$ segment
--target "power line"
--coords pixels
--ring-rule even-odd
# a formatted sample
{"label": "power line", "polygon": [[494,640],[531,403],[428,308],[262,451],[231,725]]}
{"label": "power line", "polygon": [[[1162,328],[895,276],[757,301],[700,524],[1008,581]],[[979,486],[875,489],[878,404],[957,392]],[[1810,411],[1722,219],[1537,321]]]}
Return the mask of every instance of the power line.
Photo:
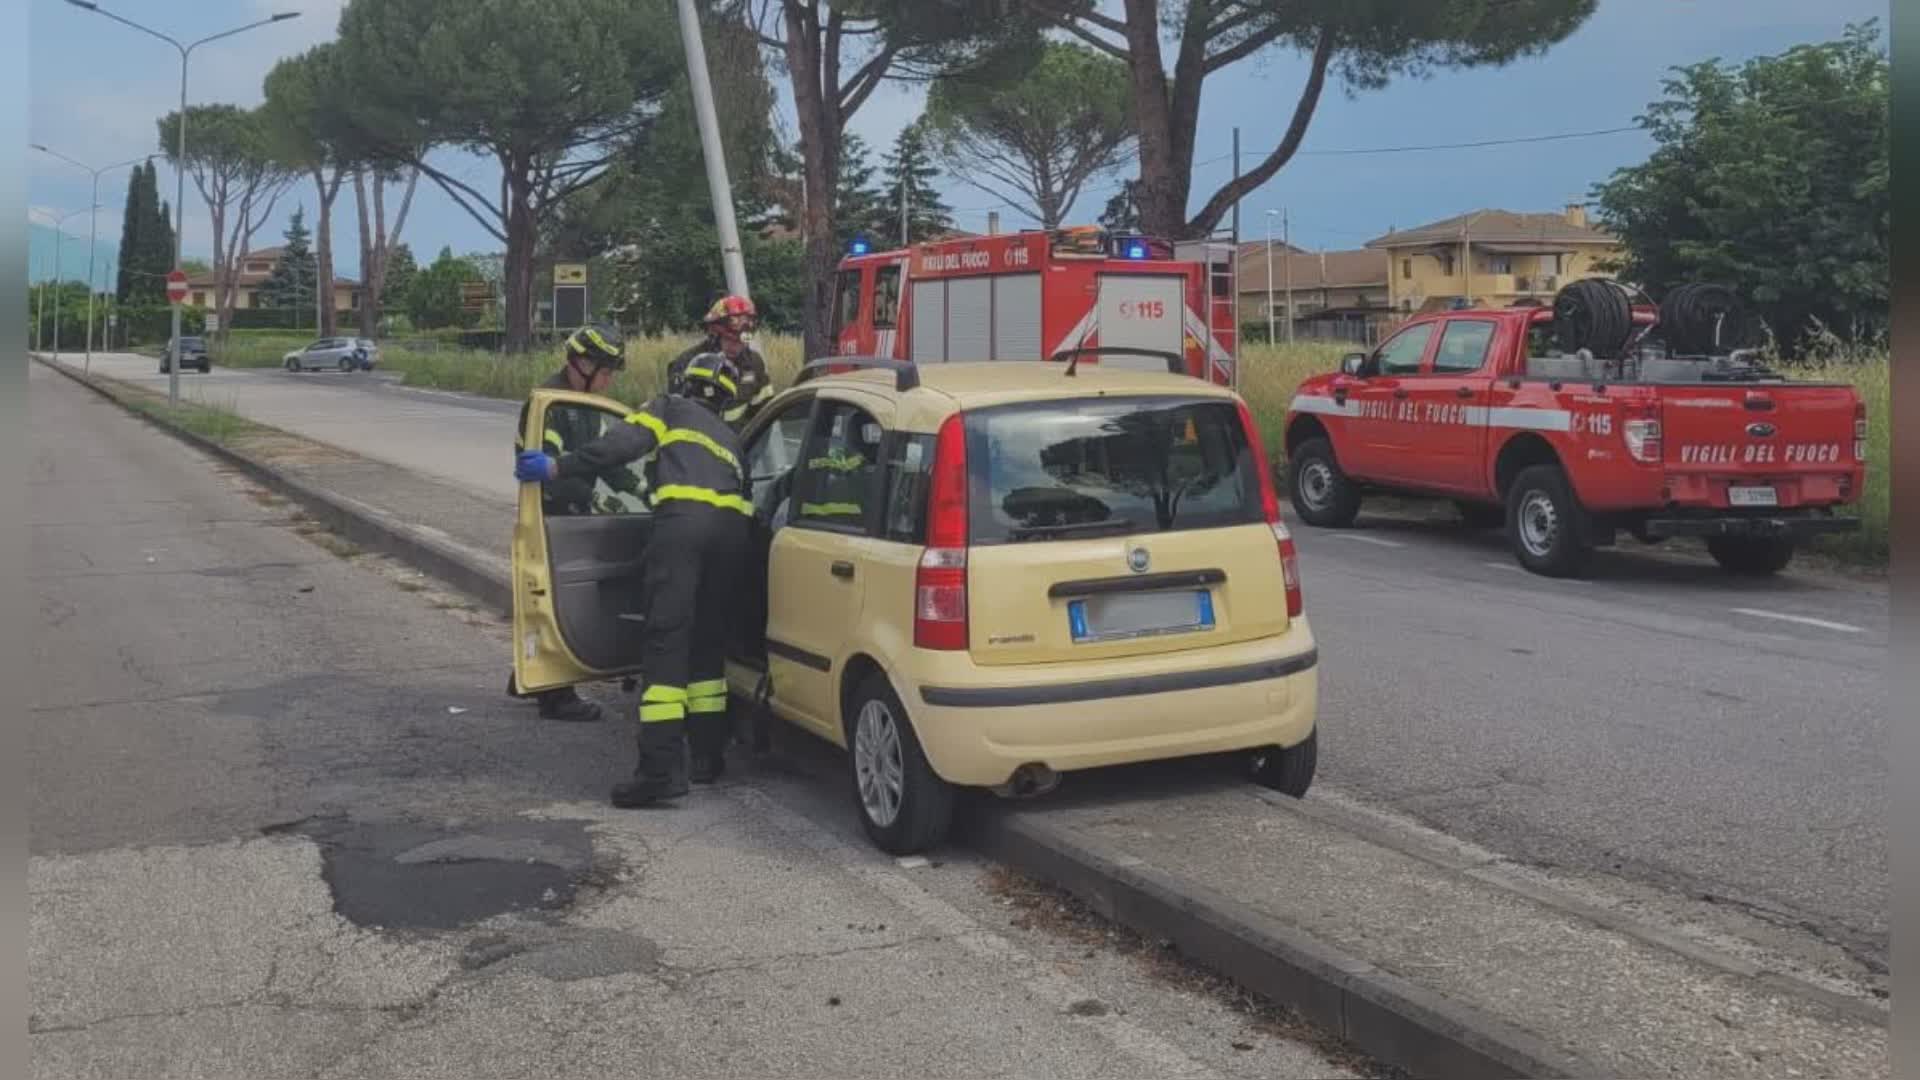
{"label": "power line", "polygon": [[[1469,149],[1559,141],[1611,135],[1646,130],[1638,125],[1627,125],[1608,128],[1478,140],[1449,143],[1297,151],[1295,156],[1350,156]],[[1196,168],[1229,160],[1232,154],[1225,154],[1194,163]]]}

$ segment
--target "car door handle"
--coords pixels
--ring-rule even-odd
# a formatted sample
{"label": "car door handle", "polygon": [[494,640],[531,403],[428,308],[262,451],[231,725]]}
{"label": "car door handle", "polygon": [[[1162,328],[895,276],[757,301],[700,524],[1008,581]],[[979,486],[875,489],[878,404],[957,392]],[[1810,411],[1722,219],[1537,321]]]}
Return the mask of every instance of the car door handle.
{"label": "car door handle", "polygon": [[832,563],[830,569],[833,576],[845,579],[854,578],[855,570],[854,564],[848,561],[839,560]]}
{"label": "car door handle", "polygon": [[1392,393],[1392,396],[1397,399],[1403,399],[1408,397],[1408,391],[1403,388],[1395,388]]}
{"label": "car door handle", "polygon": [[1474,391],[1472,387],[1466,386],[1462,386],[1455,389],[1456,398],[1467,399],[1473,397]]}

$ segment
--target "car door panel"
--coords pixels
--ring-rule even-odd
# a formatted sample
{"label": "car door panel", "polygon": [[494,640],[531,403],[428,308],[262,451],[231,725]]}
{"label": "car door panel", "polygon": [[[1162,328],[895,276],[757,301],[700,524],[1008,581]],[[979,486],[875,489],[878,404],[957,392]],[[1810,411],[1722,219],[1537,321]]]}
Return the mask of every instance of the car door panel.
{"label": "car door panel", "polygon": [[[515,682],[522,692],[536,692],[596,679],[636,673],[640,667],[645,604],[642,568],[654,520],[637,493],[616,491],[600,481],[592,513],[548,513],[540,483],[521,484],[512,545],[512,573]],[[606,424],[621,423],[629,408],[611,399],[563,391],[540,390],[532,394],[522,445],[542,445],[550,411],[559,408],[586,410]]]}
{"label": "car door panel", "polygon": [[773,536],[781,521],[776,517],[791,482],[791,469],[798,464],[814,401],[811,393],[773,402],[743,434],[741,459],[751,482],[753,508],[748,563],[743,572],[744,585],[740,593],[742,612],[730,650],[730,662],[739,669],[728,672],[735,691],[749,698],[756,696],[767,667],[766,632],[768,612],[769,561]]}
{"label": "car door panel", "polygon": [[1475,497],[1488,495],[1482,469],[1476,467],[1485,437],[1490,381],[1482,372],[1493,352],[1499,324],[1495,320],[1453,317],[1443,323],[1430,359],[1418,376],[1403,381],[1413,413],[1410,425],[1413,446],[1393,465],[1394,474],[1425,490]]}
{"label": "car door panel", "polygon": [[1336,448],[1344,470],[1352,477],[1389,483],[1396,479],[1395,465],[1406,457],[1412,442],[1411,408],[1406,383],[1416,375],[1432,344],[1433,324],[1426,323],[1409,326],[1383,343],[1369,358],[1361,374],[1348,386],[1346,412],[1347,446]]}

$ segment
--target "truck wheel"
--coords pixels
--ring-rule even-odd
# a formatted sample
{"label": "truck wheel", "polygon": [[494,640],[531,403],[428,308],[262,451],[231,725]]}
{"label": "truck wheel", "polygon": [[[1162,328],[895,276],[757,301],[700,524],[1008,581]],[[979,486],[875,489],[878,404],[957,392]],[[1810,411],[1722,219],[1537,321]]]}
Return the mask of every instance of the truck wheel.
{"label": "truck wheel", "polygon": [[1795,542],[1789,538],[1761,537],[1712,537],[1707,540],[1708,551],[1720,566],[1728,572],[1744,576],[1766,576],[1774,574],[1785,568],[1791,561],[1795,552]]}
{"label": "truck wheel", "polygon": [[921,748],[905,710],[883,675],[877,672],[868,676],[855,692],[845,718],[853,801],[868,837],[882,850],[894,855],[911,855],[942,843],[949,832],[954,814],[955,789],[933,771]]}
{"label": "truck wheel", "polygon": [[1478,530],[1489,530],[1502,527],[1506,520],[1506,510],[1501,506],[1457,500],[1454,504],[1464,523],[1468,528]]}
{"label": "truck wheel", "polygon": [[1290,456],[1288,481],[1290,500],[1297,514],[1308,524],[1326,528],[1342,528],[1351,525],[1357,516],[1361,501],[1358,491],[1340,467],[1327,440],[1323,438],[1312,438],[1301,443]]}
{"label": "truck wheel", "polygon": [[1507,503],[1507,532],[1518,562],[1529,571],[1552,577],[1576,576],[1584,567],[1591,550],[1586,538],[1585,515],[1558,465],[1535,465],[1522,470],[1509,489]]}
{"label": "truck wheel", "polygon": [[1317,728],[1305,740],[1292,747],[1269,746],[1252,751],[1249,756],[1251,776],[1255,783],[1294,798],[1302,798],[1310,787],[1315,774],[1317,762]]}

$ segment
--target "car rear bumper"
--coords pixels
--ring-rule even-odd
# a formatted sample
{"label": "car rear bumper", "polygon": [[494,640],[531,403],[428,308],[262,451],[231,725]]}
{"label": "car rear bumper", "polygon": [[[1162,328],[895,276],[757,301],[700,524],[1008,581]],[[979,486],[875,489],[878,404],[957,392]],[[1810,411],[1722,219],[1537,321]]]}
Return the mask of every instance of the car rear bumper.
{"label": "car rear bumper", "polygon": [[1006,782],[1020,766],[1037,762],[1059,772],[1273,745],[1294,746],[1314,731],[1317,708],[1317,648],[1306,620],[1297,618],[1284,635],[1230,646],[1086,665],[1032,665],[1028,671],[967,665],[974,677],[961,679],[950,669],[916,689],[909,701],[916,732],[937,774],[956,784],[991,786]]}
{"label": "car rear bumper", "polygon": [[1646,532],[1653,537],[1691,536],[1696,537],[1736,536],[1743,537],[1803,538],[1821,535],[1857,531],[1860,527],[1860,519],[1812,511],[1769,513],[1727,513],[1652,517],[1646,521]]}

